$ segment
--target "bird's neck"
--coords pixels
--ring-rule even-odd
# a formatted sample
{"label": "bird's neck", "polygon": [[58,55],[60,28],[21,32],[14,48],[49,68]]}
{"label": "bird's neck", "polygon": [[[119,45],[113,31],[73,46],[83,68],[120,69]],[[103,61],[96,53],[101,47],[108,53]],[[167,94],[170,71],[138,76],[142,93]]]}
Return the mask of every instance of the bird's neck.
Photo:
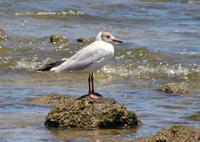
{"label": "bird's neck", "polygon": [[114,49],[114,46],[110,43],[100,40],[101,41],[95,41],[94,45],[95,44],[99,45],[97,47],[101,46],[99,47],[104,48],[107,50],[111,50],[113,53]]}
{"label": "bird's neck", "polygon": [[102,41],[101,35],[102,35],[100,31],[96,37],[96,41]]}
{"label": "bird's neck", "polygon": [[95,42],[103,44],[113,45],[110,43],[106,42],[102,40],[96,40]]}

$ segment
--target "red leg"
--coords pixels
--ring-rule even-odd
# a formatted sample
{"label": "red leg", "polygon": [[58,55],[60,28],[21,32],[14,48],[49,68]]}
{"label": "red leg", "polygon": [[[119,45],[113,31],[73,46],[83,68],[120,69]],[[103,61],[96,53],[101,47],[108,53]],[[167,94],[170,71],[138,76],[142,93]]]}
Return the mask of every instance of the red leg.
{"label": "red leg", "polygon": [[94,83],[93,72],[91,75],[91,83],[92,89],[92,93],[95,94],[94,87]]}
{"label": "red leg", "polygon": [[91,94],[91,75],[89,73],[88,82],[88,88],[89,86],[88,94]]}
{"label": "red leg", "polygon": [[97,99],[102,97],[100,94],[96,93],[95,94],[94,87],[94,79],[93,74],[94,73],[90,74],[90,85],[91,91],[90,89],[89,97],[92,99]]}

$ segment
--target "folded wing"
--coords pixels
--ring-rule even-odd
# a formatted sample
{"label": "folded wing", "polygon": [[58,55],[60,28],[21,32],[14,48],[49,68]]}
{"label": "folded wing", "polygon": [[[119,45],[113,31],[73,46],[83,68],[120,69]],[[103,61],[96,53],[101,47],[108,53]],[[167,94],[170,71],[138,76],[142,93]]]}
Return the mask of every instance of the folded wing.
{"label": "folded wing", "polygon": [[105,57],[106,53],[104,49],[100,48],[92,48],[88,47],[81,50],[74,55],[70,58],[58,66],[51,69],[51,71],[59,72],[62,71],[66,70],[71,71],[79,71],[87,69],[89,67],[96,62],[100,61],[101,60]]}
{"label": "folded wing", "polygon": [[35,70],[38,71],[51,71],[60,72],[65,70],[70,71],[78,71],[86,69],[92,65],[96,62],[100,62],[106,55],[106,51],[94,42],[95,43],[91,44],[88,46],[79,51],[74,55],[71,58],[58,61],[46,65],[42,68]]}

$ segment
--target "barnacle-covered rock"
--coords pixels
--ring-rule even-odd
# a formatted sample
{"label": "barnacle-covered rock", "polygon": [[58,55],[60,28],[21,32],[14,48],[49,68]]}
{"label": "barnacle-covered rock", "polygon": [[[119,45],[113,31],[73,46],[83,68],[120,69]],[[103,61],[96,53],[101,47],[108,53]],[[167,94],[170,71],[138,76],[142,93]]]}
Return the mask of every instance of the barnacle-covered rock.
{"label": "barnacle-covered rock", "polygon": [[190,94],[191,92],[192,91],[187,88],[181,85],[180,85],[173,83],[168,83],[168,84],[158,87],[156,90],[167,93],[178,94]]}
{"label": "barnacle-covered rock", "polygon": [[168,128],[163,129],[155,135],[151,137],[147,136],[139,138],[133,142],[199,142],[200,140],[200,128],[195,128],[190,126],[178,125],[174,125]]}
{"label": "barnacle-covered rock", "polygon": [[47,118],[46,116],[45,126],[49,128],[53,127],[54,128],[81,128],[86,129],[105,128],[134,128],[139,126],[140,122],[135,113],[131,111],[129,111],[122,105],[117,103],[115,100],[106,98],[102,98],[95,100],[93,100],[88,97],[83,97],[83,98],[72,101],[58,105],[52,110],[49,112]]}
{"label": "barnacle-covered rock", "polygon": [[50,43],[57,44],[68,44],[69,42],[67,38],[65,36],[61,35],[54,35],[56,34],[50,36]]}

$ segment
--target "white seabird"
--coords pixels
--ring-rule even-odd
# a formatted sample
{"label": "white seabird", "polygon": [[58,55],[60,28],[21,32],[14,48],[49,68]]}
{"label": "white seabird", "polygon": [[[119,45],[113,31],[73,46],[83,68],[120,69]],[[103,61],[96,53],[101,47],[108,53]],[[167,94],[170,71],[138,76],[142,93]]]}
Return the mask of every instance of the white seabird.
{"label": "white seabird", "polygon": [[102,96],[101,95],[95,92],[94,89],[93,77],[93,73],[99,69],[100,69],[112,59],[114,55],[114,48],[112,44],[110,43],[124,43],[120,40],[115,38],[111,33],[103,31],[102,31],[97,34],[96,39],[94,42],[87,46],[82,49],[75,54],[71,57],[67,59],[66,58],[56,62],[49,64],[42,68],[35,71],[52,71],[56,72],[69,71],[83,71],[88,73],[89,74],[88,81],[89,90],[88,94],[90,98],[95,99],[96,99]]}

